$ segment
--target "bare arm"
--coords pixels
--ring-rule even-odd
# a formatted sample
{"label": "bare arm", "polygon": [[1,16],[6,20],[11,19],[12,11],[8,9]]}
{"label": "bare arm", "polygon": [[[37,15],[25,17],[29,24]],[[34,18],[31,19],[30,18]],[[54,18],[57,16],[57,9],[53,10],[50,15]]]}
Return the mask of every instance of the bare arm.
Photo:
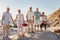
{"label": "bare arm", "polygon": [[11,19],[13,22],[14,25],[14,21],[12,17],[11,18]]}
{"label": "bare arm", "polygon": [[10,16],[12,18],[10,18],[13,22],[14,23],[11,13]]}
{"label": "bare arm", "polygon": [[26,19],[28,23],[28,15],[26,15]]}
{"label": "bare arm", "polygon": [[2,16],[2,26],[3,24],[4,16],[3,18]]}
{"label": "bare arm", "polygon": [[24,23],[24,16],[22,14],[23,20]]}
{"label": "bare arm", "polygon": [[46,17],[46,24],[48,22],[47,17],[48,16],[44,16]]}
{"label": "bare arm", "polygon": [[47,20],[47,15],[46,17],[46,22]]}
{"label": "bare arm", "polygon": [[15,22],[17,19],[17,14],[16,17]]}
{"label": "bare arm", "polygon": [[34,21],[34,15],[33,17],[33,23]]}
{"label": "bare arm", "polygon": [[11,19],[13,23],[12,28],[14,27],[14,21],[11,15]]}
{"label": "bare arm", "polygon": [[13,18],[11,16],[11,18],[13,22]]}

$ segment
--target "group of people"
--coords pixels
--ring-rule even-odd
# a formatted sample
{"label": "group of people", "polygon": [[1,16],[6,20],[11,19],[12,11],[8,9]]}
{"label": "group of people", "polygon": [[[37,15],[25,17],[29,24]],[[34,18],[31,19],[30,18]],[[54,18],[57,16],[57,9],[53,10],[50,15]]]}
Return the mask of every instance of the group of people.
{"label": "group of people", "polygon": [[[42,31],[42,27],[44,26],[45,28],[45,32],[46,30],[47,18],[47,17],[43,11],[42,14],[40,13],[38,8],[37,7],[35,12],[34,13],[31,6],[29,11],[28,11],[26,16],[27,20],[28,23],[30,27],[29,28],[28,26],[28,31],[32,32],[36,31],[36,29],[39,31]],[[31,25],[32,26],[30,26],[30,25]],[[41,30],[40,30],[40,29],[41,29]]]}
{"label": "group of people", "polygon": [[[38,31],[42,31],[42,27],[45,27],[45,32],[46,30],[47,18],[47,17],[43,11],[42,14],[40,13],[38,8],[37,7],[35,12],[33,12],[32,7],[30,7],[28,13],[27,11],[26,20],[28,24],[28,32],[34,32],[32,33],[36,32],[36,28]],[[14,22],[17,22],[18,30],[18,36],[20,36],[20,31],[23,31],[23,26],[22,25],[24,22],[24,18],[23,14],[22,14],[20,9],[18,10],[18,14],[16,15],[16,19],[14,21],[11,14],[10,11],[9,13],[10,9],[8,6],[6,12],[3,13],[2,18],[3,31],[3,38],[9,35],[8,34],[10,23],[10,21],[11,19],[14,25]]]}

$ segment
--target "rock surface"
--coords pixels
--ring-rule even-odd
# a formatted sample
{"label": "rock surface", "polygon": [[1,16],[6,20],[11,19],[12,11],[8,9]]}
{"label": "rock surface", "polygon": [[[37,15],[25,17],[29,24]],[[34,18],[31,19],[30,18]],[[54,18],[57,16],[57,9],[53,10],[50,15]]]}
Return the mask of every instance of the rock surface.
{"label": "rock surface", "polygon": [[13,29],[13,33],[11,29],[10,30],[10,34],[8,35],[9,36],[3,39],[2,38],[2,31],[1,30],[3,29],[0,28],[1,29],[0,32],[0,40],[60,40],[60,34],[58,35],[50,31],[45,31],[47,32],[42,31],[42,32],[30,33],[30,37],[23,37],[25,36],[18,38],[17,35],[17,30]]}

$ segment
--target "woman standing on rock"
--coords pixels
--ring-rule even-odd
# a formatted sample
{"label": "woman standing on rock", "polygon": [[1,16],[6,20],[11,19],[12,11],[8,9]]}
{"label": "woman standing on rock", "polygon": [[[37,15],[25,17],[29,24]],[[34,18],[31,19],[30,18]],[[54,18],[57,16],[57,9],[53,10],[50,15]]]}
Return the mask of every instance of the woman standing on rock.
{"label": "woman standing on rock", "polygon": [[15,21],[17,21],[18,31],[18,37],[22,36],[19,34],[21,33],[22,35],[23,29],[22,25],[24,21],[24,17],[22,13],[21,15],[21,10],[18,10],[18,15],[17,13]]}
{"label": "woman standing on rock", "polygon": [[41,18],[41,25],[40,26],[42,32],[42,27],[45,27],[45,31],[46,31],[47,21],[47,17],[43,11],[42,14],[40,18]]}

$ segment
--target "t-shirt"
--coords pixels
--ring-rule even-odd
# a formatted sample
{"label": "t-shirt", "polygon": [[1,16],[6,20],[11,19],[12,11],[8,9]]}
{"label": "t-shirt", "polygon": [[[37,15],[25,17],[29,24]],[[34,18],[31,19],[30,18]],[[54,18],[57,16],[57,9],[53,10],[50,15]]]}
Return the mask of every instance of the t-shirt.
{"label": "t-shirt", "polygon": [[4,12],[2,16],[4,17],[4,24],[6,24],[10,23],[10,20],[12,17],[11,13]]}
{"label": "t-shirt", "polygon": [[28,20],[33,20],[34,13],[29,11],[27,12],[28,18]]}
{"label": "t-shirt", "polygon": [[42,23],[46,23],[47,19],[46,20],[46,16],[42,16],[41,15],[40,20]]}
{"label": "t-shirt", "polygon": [[39,12],[34,12],[34,15],[36,20],[40,20],[41,13]]}
{"label": "t-shirt", "polygon": [[23,14],[17,14],[17,21],[20,21],[18,22],[23,21]]}

